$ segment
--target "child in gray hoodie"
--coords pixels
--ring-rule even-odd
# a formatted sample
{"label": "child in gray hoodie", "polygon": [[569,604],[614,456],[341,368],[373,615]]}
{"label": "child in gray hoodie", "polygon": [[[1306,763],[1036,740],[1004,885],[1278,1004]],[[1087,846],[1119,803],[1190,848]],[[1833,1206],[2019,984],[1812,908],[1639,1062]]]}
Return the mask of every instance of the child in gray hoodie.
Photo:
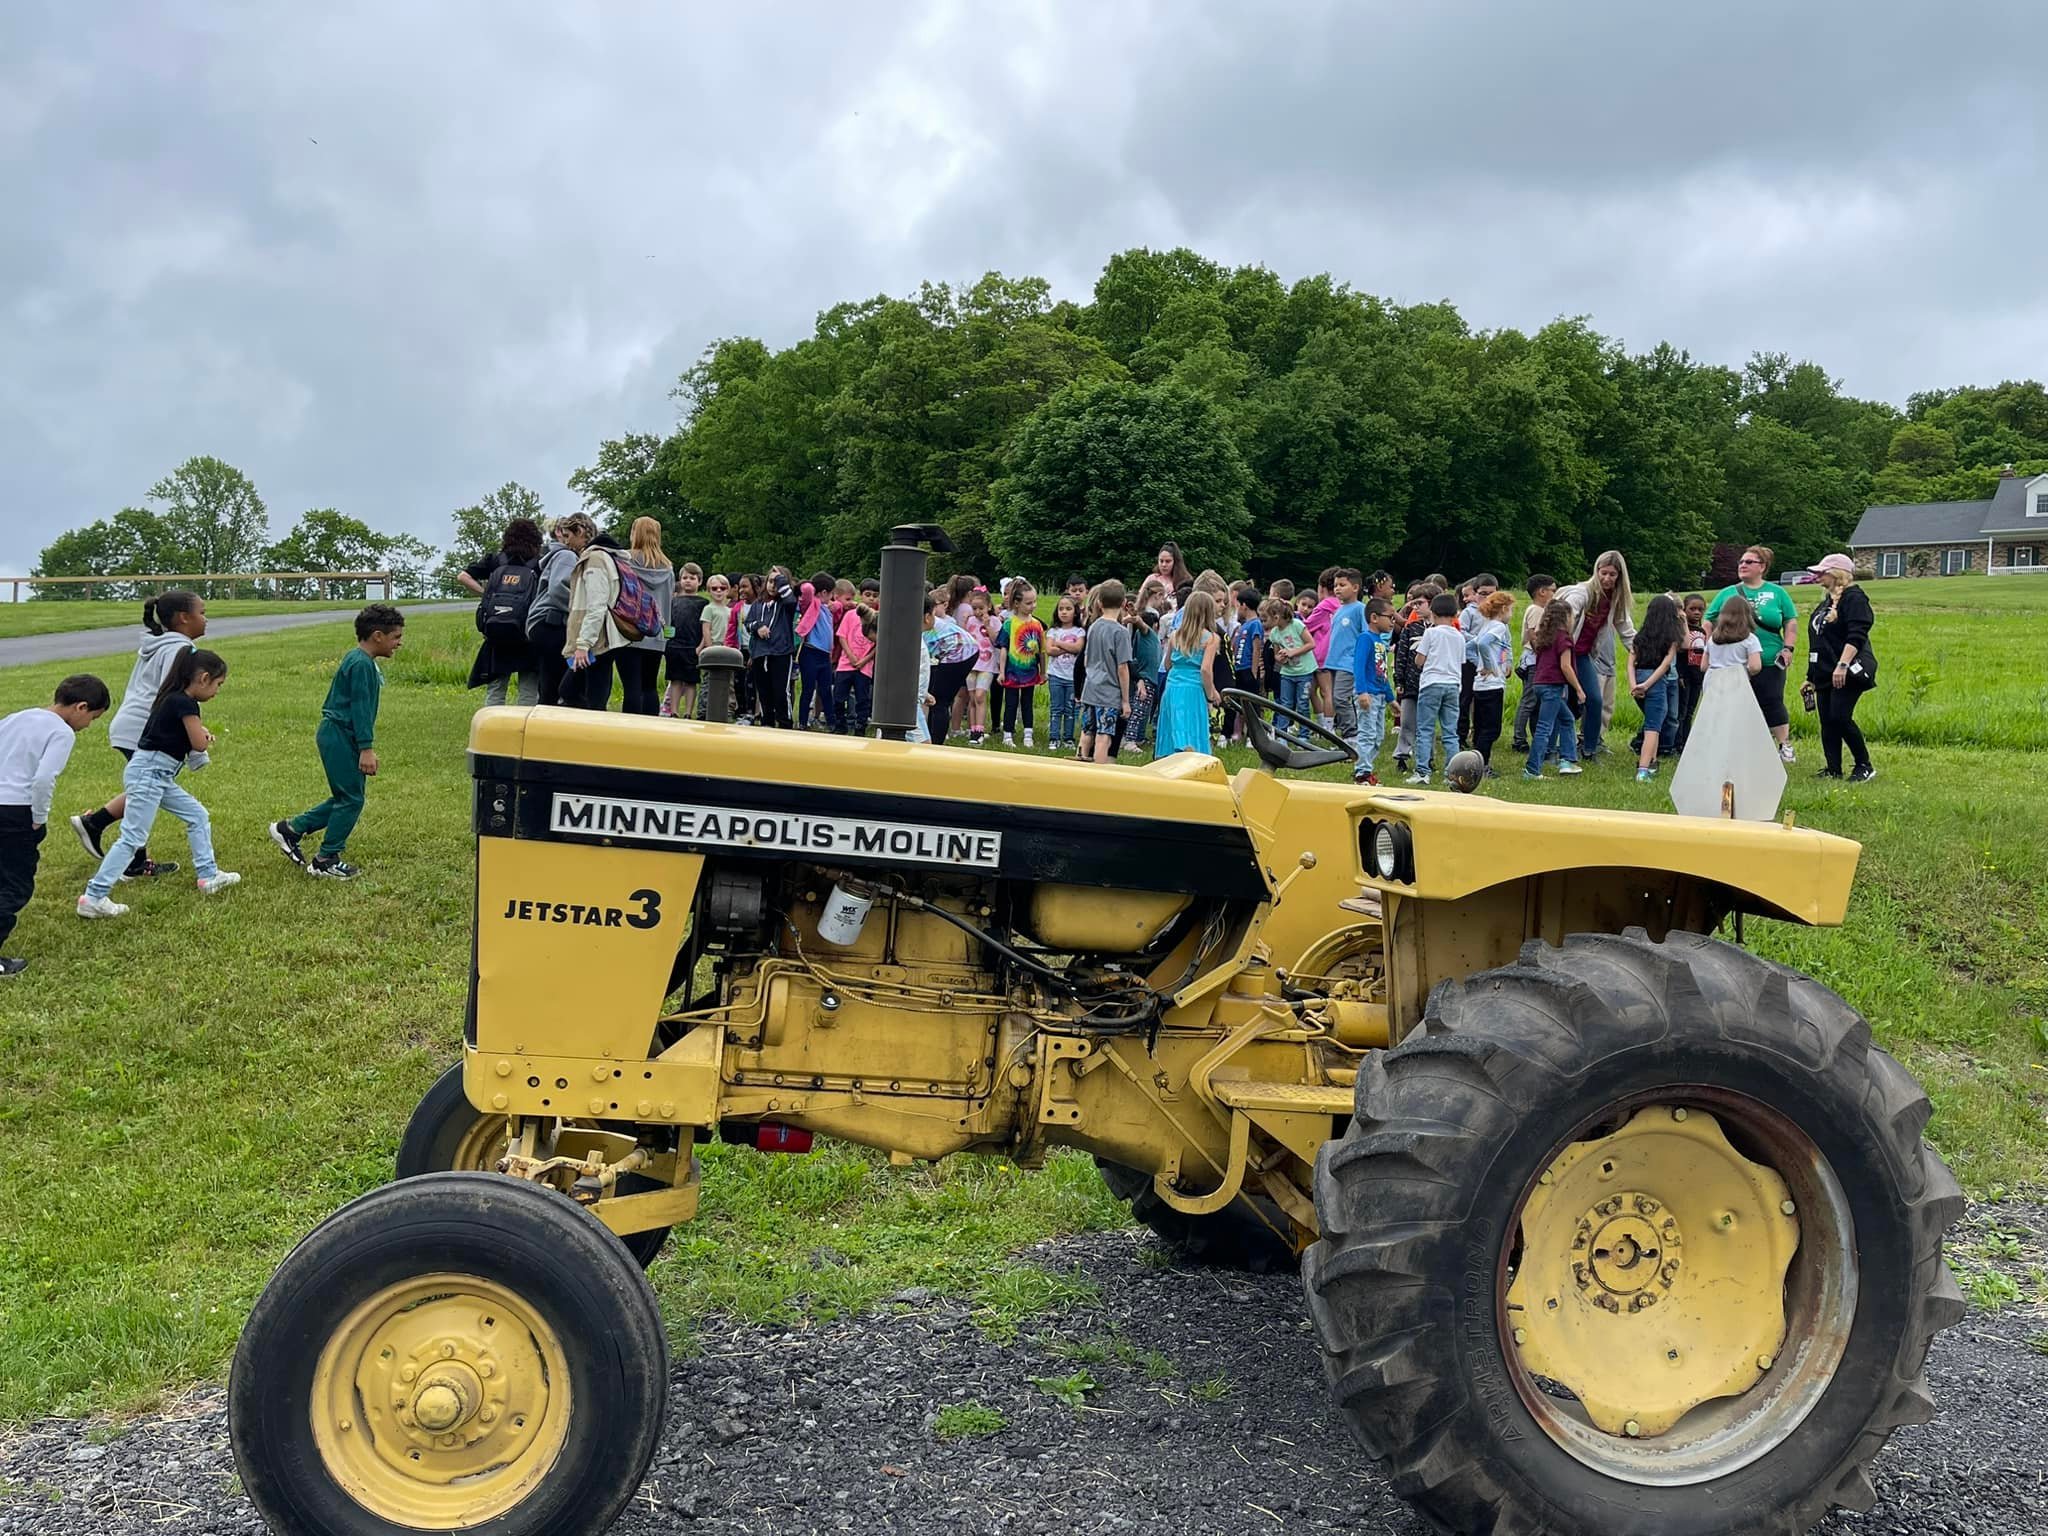
{"label": "child in gray hoodie", "polygon": [[[133,757],[150,713],[173,662],[207,633],[204,599],[194,592],[172,588],[143,603],[143,623],[146,631],[120,703],[108,725],[109,741],[125,761]],[[88,853],[98,860],[105,855],[100,841],[107,828],[120,825],[126,809],[125,792],[99,808],[70,817],[70,825]],[[174,861],[152,861],[145,846],[137,850],[121,880],[177,873],[181,865]]]}

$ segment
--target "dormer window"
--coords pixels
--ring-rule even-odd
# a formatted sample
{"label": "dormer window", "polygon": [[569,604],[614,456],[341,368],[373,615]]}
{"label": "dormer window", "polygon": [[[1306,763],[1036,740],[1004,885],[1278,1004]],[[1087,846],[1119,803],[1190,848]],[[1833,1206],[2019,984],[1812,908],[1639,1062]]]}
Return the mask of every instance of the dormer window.
{"label": "dormer window", "polygon": [[2026,517],[2048,519],[2048,474],[2036,478],[2027,489]]}

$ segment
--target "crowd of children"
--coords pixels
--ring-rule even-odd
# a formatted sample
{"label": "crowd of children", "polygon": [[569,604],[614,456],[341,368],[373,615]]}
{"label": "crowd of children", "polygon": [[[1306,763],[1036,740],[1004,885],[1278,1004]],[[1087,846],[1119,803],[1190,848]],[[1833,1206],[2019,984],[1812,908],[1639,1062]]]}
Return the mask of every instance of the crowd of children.
{"label": "crowd of children", "polygon": [[[196,891],[207,897],[239,885],[241,874],[218,867],[210,814],[185,781],[207,767],[217,738],[203,723],[203,707],[218,695],[230,675],[225,658],[197,644],[206,632],[205,602],[196,593],[173,590],[143,604],[144,638],[109,730],[110,743],[123,759],[123,793],[106,804],[69,817],[69,825],[95,865],[74,908],[81,919],[118,919],[131,908],[112,899],[116,885],[127,881],[168,879],[181,865],[149,857],[148,839],[159,810],[184,825]],[[331,793],[324,803],[298,816],[271,824],[270,835],[291,861],[317,877],[346,880],[359,872],[341,857],[364,804],[367,778],[379,771],[373,733],[382,685],[376,662],[398,651],[406,622],[400,609],[380,603],[364,607],[353,623],[357,641],[336,670],[314,737]],[[99,677],[81,673],[60,682],[50,703],[0,718],[0,945],[6,944],[33,889],[59,774],[69,760],[75,738],[108,711],[111,691]],[[0,954],[0,979],[21,975],[27,961]],[[309,858],[300,841],[319,829],[322,846]]]}

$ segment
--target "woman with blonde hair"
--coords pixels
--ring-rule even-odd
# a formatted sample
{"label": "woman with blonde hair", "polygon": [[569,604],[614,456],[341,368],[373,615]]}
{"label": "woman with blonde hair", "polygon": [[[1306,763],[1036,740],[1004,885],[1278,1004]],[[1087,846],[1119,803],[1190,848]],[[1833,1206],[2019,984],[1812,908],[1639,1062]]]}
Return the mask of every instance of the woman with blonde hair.
{"label": "woman with blonde hair", "polygon": [[[661,629],[630,642],[616,654],[616,667],[624,692],[623,709],[625,713],[652,716],[660,714],[660,666],[666,651],[668,629],[665,623]],[[631,524],[629,550],[622,555],[648,591],[657,612],[666,617],[671,611],[677,573],[662,547],[662,525],[654,518],[642,515]]]}
{"label": "woman with blonde hair", "polygon": [[1617,645],[1632,646],[1637,632],[1632,617],[1633,597],[1627,562],[1619,550],[1607,550],[1595,559],[1592,575],[1585,581],[1560,589],[1555,600],[1565,602],[1570,615],[1569,633],[1574,665],[1585,699],[1580,725],[1581,759],[1594,757],[1601,749],[1601,736],[1613,705]]}

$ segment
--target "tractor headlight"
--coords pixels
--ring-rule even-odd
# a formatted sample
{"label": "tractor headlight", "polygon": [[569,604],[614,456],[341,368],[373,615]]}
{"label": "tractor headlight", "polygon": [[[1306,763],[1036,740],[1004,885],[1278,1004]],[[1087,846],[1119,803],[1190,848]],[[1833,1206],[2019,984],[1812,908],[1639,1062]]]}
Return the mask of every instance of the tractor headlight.
{"label": "tractor headlight", "polygon": [[1399,873],[1399,846],[1392,824],[1382,823],[1377,826],[1372,842],[1375,868],[1380,877],[1386,880],[1396,880]]}

